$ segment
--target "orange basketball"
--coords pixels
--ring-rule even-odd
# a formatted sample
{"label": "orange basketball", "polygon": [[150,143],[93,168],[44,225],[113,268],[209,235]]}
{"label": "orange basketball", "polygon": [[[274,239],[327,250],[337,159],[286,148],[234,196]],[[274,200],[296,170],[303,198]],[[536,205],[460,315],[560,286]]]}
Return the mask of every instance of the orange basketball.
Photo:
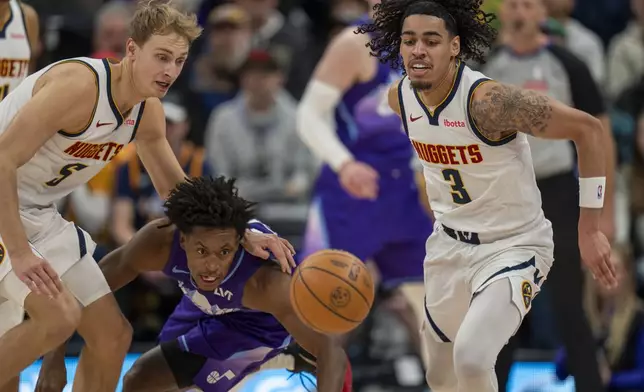
{"label": "orange basketball", "polygon": [[345,333],[357,327],[368,315],[374,300],[374,285],[371,275],[362,261],[352,254],[344,251],[336,250],[323,250],[315,253],[306,258],[297,268],[291,281],[290,292],[291,302],[300,320],[311,328],[319,332],[329,334],[340,334]]}

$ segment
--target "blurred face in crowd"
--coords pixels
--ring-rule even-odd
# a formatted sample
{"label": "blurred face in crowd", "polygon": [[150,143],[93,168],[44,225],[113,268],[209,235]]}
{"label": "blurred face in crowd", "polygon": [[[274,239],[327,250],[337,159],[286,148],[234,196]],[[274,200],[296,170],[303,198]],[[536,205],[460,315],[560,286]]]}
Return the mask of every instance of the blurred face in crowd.
{"label": "blurred face in crowd", "polygon": [[505,0],[502,5],[500,12],[500,18],[504,29],[508,34],[517,36],[530,37],[540,33],[540,27],[546,18],[546,11],[542,0]]}
{"label": "blurred face in crowd", "polygon": [[131,62],[134,84],[139,93],[146,97],[154,97],[161,98],[166,95],[167,91],[178,77],[185,63],[190,45],[187,39],[175,33],[170,33],[165,35],[153,35],[140,46],[135,43],[133,39],[128,39],[127,46],[127,55]]}
{"label": "blurred face in crowd", "polygon": [[555,18],[565,18],[569,16],[572,12],[574,8],[574,0],[543,0],[548,15]]}
{"label": "blurred face in crowd", "polygon": [[125,43],[127,40],[129,31],[128,30],[129,20],[122,14],[113,13],[104,15],[98,22],[95,33],[94,44],[96,51],[108,51],[118,54],[122,56],[125,51]]}
{"label": "blurred face in crowd", "polygon": [[185,140],[189,129],[189,125],[187,121],[172,121],[166,118],[166,137],[171,145],[178,145]]}
{"label": "blurred face in crowd", "polygon": [[281,72],[274,70],[264,70],[255,68],[246,70],[242,73],[241,82],[242,88],[249,100],[249,105],[254,109],[261,110],[270,108],[274,103],[276,94],[279,92],[283,85],[284,80]]}
{"label": "blurred face in crowd", "polygon": [[278,0],[236,0],[235,2],[244,9],[250,15],[252,22],[255,27],[261,27],[269,17],[276,9],[278,5]]}
{"label": "blurred face in crowd", "polygon": [[249,25],[230,23],[218,23],[210,26],[211,29],[208,38],[211,51],[213,57],[212,60],[216,68],[222,68],[226,70],[233,71],[237,69],[245,60],[251,48],[251,42],[252,34]]}
{"label": "blurred face in crowd", "polygon": [[368,7],[367,3],[362,0],[336,0],[333,4],[332,10],[332,14],[333,18],[337,21],[350,22],[358,18],[367,11]]}

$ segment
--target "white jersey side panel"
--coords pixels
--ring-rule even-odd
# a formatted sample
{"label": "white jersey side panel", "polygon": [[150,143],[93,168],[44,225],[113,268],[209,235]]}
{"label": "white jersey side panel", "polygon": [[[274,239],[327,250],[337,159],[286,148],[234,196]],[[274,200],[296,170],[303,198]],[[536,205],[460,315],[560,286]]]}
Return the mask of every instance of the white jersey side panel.
{"label": "white jersey side panel", "polygon": [[9,18],[7,22],[4,26],[0,25],[0,102],[23,81],[28,74],[31,52],[24,16],[20,4],[17,0],[9,0]]}
{"label": "white jersey side panel", "polygon": [[74,135],[61,130],[45,143],[27,163],[18,169],[18,191],[21,208],[28,207],[42,207],[51,205],[91,179],[133,139],[144,110],[144,102],[136,105],[124,118],[112,98],[111,87],[111,68],[108,61],[86,58],[74,58],[55,63],[28,77],[4,100],[0,104],[0,133],[5,131],[15,115],[32,97],[32,91],[38,78],[54,66],[63,62],[75,62],[85,65],[94,73],[97,86],[97,96],[86,99],[97,99],[95,108],[82,132]]}
{"label": "white jersey side panel", "polygon": [[486,139],[477,129],[469,113],[469,104],[472,94],[479,85],[489,80],[483,74],[473,71],[461,63],[449,96],[431,112],[424,104],[406,76],[400,83],[398,92],[403,120],[410,139],[422,163],[429,199],[437,221],[454,230],[488,234],[488,238],[499,238],[523,232],[543,218],[541,207],[541,198],[535,179],[528,142],[525,134],[519,133],[498,141]]}

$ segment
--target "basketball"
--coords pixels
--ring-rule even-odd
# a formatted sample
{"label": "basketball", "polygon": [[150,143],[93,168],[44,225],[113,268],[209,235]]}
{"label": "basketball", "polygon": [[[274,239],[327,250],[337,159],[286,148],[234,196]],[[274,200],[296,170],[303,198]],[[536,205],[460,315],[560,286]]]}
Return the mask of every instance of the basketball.
{"label": "basketball", "polygon": [[297,268],[291,281],[290,292],[291,302],[297,315],[303,323],[318,332],[328,334],[341,334],[353,330],[367,317],[374,300],[374,285],[371,275],[362,261],[352,254],[348,252],[337,250],[323,250],[312,254],[303,261]]}

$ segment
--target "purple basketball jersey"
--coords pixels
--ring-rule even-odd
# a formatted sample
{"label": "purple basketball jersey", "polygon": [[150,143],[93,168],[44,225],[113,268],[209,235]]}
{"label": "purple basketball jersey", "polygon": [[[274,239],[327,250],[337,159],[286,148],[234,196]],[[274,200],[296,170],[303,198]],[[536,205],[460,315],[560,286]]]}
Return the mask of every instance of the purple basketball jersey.
{"label": "purple basketball jersey", "polygon": [[[189,272],[185,251],[180,247],[178,230],[174,237],[169,258],[163,272],[177,281],[184,295],[181,301],[162,329],[159,341],[177,340],[184,351],[200,355],[208,359],[204,366],[194,377],[194,384],[206,392],[223,392],[229,390],[246,376],[256,370],[264,363],[280,353],[291,341],[290,335],[272,315],[246,308],[242,304],[243,293],[246,283],[257,271],[263,265],[270,262],[250,255],[241,247],[234,257],[234,261],[228,274],[220,286],[211,293],[197,288]],[[252,221],[249,225],[251,229],[263,232],[273,232],[259,221]]]}

